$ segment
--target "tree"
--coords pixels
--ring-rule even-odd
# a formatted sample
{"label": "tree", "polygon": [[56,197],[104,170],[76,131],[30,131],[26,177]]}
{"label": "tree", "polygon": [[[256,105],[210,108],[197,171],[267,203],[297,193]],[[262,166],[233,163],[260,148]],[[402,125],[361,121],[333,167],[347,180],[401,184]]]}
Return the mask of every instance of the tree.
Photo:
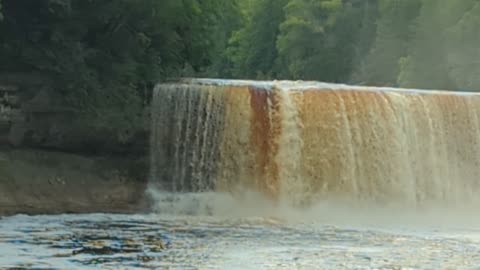
{"label": "tree", "polygon": [[285,15],[283,9],[288,0],[258,0],[256,1],[245,1],[243,6],[244,10],[244,22],[242,28],[234,33],[230,41],[229,56],[234,65],[233,75],[237,77],[248,78],[270,78],[279,76],[276,64],[278,56],[278,52],[276,46],[277,37],[279,33],[279,25],[284,19]]}
{"label": "tree", "polygon": [[416,26],[416,31],[414,37],[409,45],[409,56],[404,59],[402,69],[399,78],[400,85],[404,87],[413,87],[431,89],[456,89],[455,81],[451,76],[449,63],[447,57],[447,41],[446,39],[447,29],[455,24],[472,8],[475,1],[460,1],[438,0],[423,0],[421,9]]}
{"label": "tree", "polygon": [[421,4],[420,0],[379,0],[379,17],[377,23],[376,37],[372,48],[365,59],[359,70],[356,71],[355,81],[375,85],[396,85],[397,79],[400,69],[400,60],[408,55],[408,45],[415,33],[413,26],[414,21],[418,16]]}
{"label": "tree", "polygon": [[210,65],[214,54],[213,47],[215,36],[213,30],[218,20],[223,1],[219,0],[198,1],[194,0],[179,1],[175,0],[149,0],[137,1],[133,0],[99,1],[75,0],[4,0],[2,10],[5,17],[0,27],[0,71],[35,73],[40,73],[52,82],[51,89],[62,98],[61,103],[73,109],[78,115],[78,119],[84,119],[85,125],[122,134],[139,128],[143,105],[147,100],[154,83],[168,77],[181,75],[185,67],[190,67],[195,73],[201,71]]}
{"label": "tree", "polygon": [[369,47],[374,35],[373,21],[376,13],[376,1],[340,0],[324,0],[320,1],[304,0],[291,0],[286,7],[286,20],[281,25],[281,33],[278,39],[277,45],[282,59],[287,66],[289,77],[297,79],[310,79],[334,82],[346,82],[351,78],[354,67],[361,61],[362,55]]}
{"label": "tree", "polygon": [[277,44],[280,55],[284,59],[289,75],[294,79],[315,79],[331,81],[338,81],[341,74],[345,73],[343,64],[341,64],[342,60],[349,57],[349,55],[345,55],[340,59],[337,54],[346,45],[337,37],[332,35],[342,13],[343,5],[342,0],[323,0],[319,1],[303,0],[290,0],[285,9],[286,15],[286,19],[280,26],[281,31]]}
{"label": "tree", "polygon": [[480,90],[480,49],[478,45],[480,42],[480,36],[477,34],[480,27],[480,2],[472,0],[466,0],[461,2],[465,7],[465,12],[455,24],[447,28],[445,34],[445,53],[449,74],[455,89],[462,90]]}
{"label": "tree", "polygon": [[352,72],[350,80],[351,83],[360,83],[363,81],[358,79],[360,74],[362,74],[364,61],[371,49],[376,37],[376,26],[379,14],[378,0],[360,0],[356,1],[352,1],[349,17],[355,21],[359,21],[357,29],[353,28],[351,34],[355,37],[354,50],[354,57],[352,60]]}
{"label": "tree", "polygon": [[211,29],[203,32],[212,33],[212,42],[210,50],[210,62],[205,70],[197,74],[210,77],[233,77],[234,64],[231,59],[229,53],[229,43],[233,33],[241,27],[242,23],[241,5],[242,1],[235,0],[229,1],[223,1],[219,0],[214,12],[215,15],[214,20],[210,23]]}

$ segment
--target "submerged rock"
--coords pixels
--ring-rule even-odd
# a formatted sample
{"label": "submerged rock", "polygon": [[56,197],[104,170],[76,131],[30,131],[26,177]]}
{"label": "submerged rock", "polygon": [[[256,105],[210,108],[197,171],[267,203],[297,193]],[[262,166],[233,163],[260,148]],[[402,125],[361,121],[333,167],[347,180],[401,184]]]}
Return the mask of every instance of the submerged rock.
{"label": "submerged rock", "polygon": [[135,253],[142,252],[142,249],[138,248],[115,248],[107,246],[102,246],[104,247],[84,247],[80,249],[76,250],[75,250],[71,253],[74,255],[82,254],[99,255],[109,255],[127,253]]}

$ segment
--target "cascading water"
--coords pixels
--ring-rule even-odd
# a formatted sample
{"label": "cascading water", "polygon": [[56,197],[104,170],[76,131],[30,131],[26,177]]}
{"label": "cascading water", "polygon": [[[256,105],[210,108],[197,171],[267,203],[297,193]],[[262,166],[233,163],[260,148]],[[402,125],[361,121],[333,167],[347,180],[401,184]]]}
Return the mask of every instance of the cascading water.
{"label": "cascading water", "polygon": [[480,264],[480,222],[476,197],[479,192],[480,158],[480,94],[357,87],[309,82],[264,82],[208,80],[185,80],[170,84],[156,86],[152,107],[151,177],[149,193],[155,201],[153,213],[120,215],[111,214],[3,217],[0,221],[0,269],[69,269],[98,267],[112,269],[414,269],[477,269]]}
{"label": "cascading water", "polygon": [[236,192],[241,189],[263,193],[268,199],[304,203],[327,198],[342,198],[351,200],[418,205],[434,202],[451,203],[473,203],[480,186],[478,179],[480,175],[480,94],[451,92],[358,87],[311,82],[267,82],[194,79],[171,84],[161,84],[156,87],[152,107],[151,183],[153,188],[178,192]]}
{"label": "cascading water", "polygon": [[172,85],[161,85],[155,90],[152,109],[152,116],[153,120],[151,142],[151,172],[152,178],[161,188],[174,191],[206,191],[212,189],[218,167],[219,153],[225,106],[222,91],[212,86],[190,87],[186,85]]}

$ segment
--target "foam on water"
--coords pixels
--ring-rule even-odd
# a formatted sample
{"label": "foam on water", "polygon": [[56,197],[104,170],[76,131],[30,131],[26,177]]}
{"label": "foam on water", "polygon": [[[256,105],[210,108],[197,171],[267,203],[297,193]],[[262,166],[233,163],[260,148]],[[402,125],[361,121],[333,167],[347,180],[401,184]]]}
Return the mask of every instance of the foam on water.
{"label": "foam on water", "polygon": [[412,94],[419,94],[452,95],[453,92],[456,95],[479,95],[479,92],[465,91],[449,91],[432,89],[428,90],[425,89],[382,87],[363,86],[343,84],[333,83],[328,83],[316,81],[304,81],[300,80],[296,81],[280,80],[269,81],[237,80],[227,79],[195,78],[188,79],[183,79],[179,81],[179,83],[203,85],[224,86],[251,86],[253,85],[266,90],[273,88],[282,89],[289,91],[295,91],[314,90],[319,91],[326,90],[324,91],[333,90],[353,90],[360,91],[383,92],[392,92]]}

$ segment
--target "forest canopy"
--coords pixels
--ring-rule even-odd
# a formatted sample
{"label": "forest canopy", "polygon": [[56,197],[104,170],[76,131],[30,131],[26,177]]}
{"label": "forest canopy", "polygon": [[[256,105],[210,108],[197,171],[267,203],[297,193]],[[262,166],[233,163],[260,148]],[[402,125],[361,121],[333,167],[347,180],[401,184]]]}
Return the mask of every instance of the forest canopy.
{"label": "forest canopy", "polygon": [[241,27],[233,33],[228,45],[229,59],[233,64],[230,73],[223,74],[227,77],[258,78],[308,79],[324,81],[380,86],[410,87],[431,89],[464,90],[480,90],[480,35],[477,30],[480,26],[480,2],[475,0],[282,0],[240,0],[243,17]]}
{"label": "forest canopy", "polygon": [[480,1],[474,0],[202,0],[0,0],[0,74],[17,73],[37,74],[49,80],[51,89],[62,98],[61,102],[90,119],[92,124],[117,127],[135,125],[155,83],[166,79],[185,76],[260,79],[299,79],[367,85],[474,91],[480,89]]}

